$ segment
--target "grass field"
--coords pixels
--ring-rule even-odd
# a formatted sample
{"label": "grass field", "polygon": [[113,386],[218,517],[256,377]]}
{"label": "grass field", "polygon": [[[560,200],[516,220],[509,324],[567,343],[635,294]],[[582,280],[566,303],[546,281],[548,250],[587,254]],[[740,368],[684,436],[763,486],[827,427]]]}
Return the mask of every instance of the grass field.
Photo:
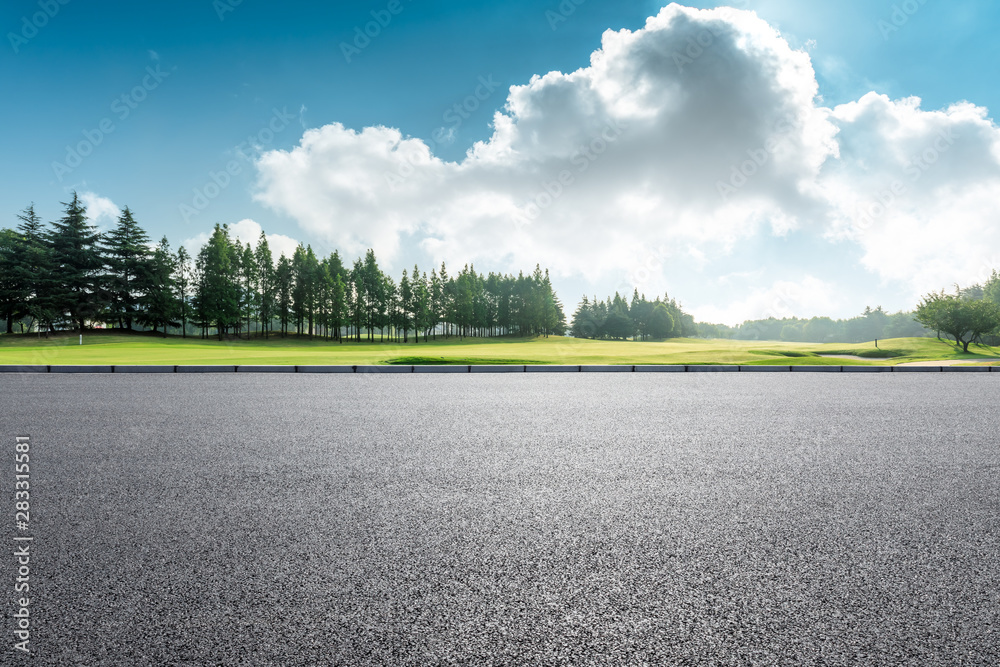
{"label": "grass field", "polygon": [[[877,350],[873,343],[821,345],[783,342],[679,339],[663,342],[597,341],[558,337],[527,339],[446,339],[410,345],[357,343],[343,344],[297,337],[225,341],[120,333],[88,332],[81,347],[77,334],[58,335],[47,339],[31,335],[0,336],[0,365],[84,365],[88,364],[141,365],[278,365],[457,364],[716,364],[762,365],[891,365],[915,361],[958,360],[972,364],[1000,364],[1000,348],[972,347],[976,353],[965,355],[955,345],[933,339],[919,338],[881,340]],[[827,354],[856,355],[867,359],[846,359],[818,356]]]}

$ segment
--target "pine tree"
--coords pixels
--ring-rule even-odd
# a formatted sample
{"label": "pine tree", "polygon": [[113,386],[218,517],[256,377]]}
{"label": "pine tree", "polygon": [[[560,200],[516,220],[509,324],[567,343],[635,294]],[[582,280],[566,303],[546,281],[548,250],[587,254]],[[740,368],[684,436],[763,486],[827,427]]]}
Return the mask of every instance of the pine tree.
{"label": "pine tree", "polygon": [[137,316],[140,322],[151,327],[155,333],[162,325],[164,337],[167,337],[167,326],[180,326],[176,320],[179,308],[175,292],[174,274],[176,270],[175,259],[166,237],[163,237],[148,262],[148,283],[139,302],[141,307]]}
{"label": "pine tree", "polygon": [[259,315],[261,326],[265,339],[268,337],[275,311],[275,271],[272,254],[263,230],[258,240],[255,259],[258,272],[257,281],[260,290]]}
{"label": "pine tree", "polygon": [[134,319],[137,313],[138,305],[146,290],[155,287],[155,281],[150,277],[151,265],[150,239],[135,220],[127,205],[122,212],[115,227],[103,237],[103,249],[107,259],[108,272],[105,277],[105,285],[110,303],[109,315],[119,328],[131,331]]}
{"label": "pine tree", "polygon": [[52,310],[51,287],[51,260],[45,228],[33,205],[29,205],[18,217],[21,222],[17,229],[17,242],[11,268],[13,272],[12,281],[17,288],[20,301],[18,312],[29,317],[36,323],[39,331],[44,327],[49,330],[53,329],[55,315]]}
{"label": "pine tree", "polygon": [[184,247],[180,245],[174,257],[175,272],[173,277],[176,292],[175,292],[178,308],[178,315],[182,332],[182,337],[186,338],[187,325],[190,314],[190,300],[193,281],[193,271],[189,254]]}
{"label": "pine tree", "polygon": [[234,245],[229,237],[228,227],[216,224],[208,243],[200,250],[197,262],[200,274],[200,282],[196,293],[197,307],[205,329],[215,324],[220,341],[229,329],[240,321],[239,294],[234,273]]}
{"label": "pine tree", "polygon": [[280,336],[287,337],[289,325],[293,315],[293,269],[290,261],[283,253],[279,259],[274,278],[277,313],[280,323]]}
{"label": "pine tree", "polygon": [[100,234],[87,222],[86,209],[74,191],[71,202],[63,204],[66,208],[64,217],[53,224],[53,229],[46,235],[51,257],[51,269],[50,278],[52,311],[59,317],[66,317],[82,331],[86,326],[87,321],[96,319],[105,309],[108,300],[101,288],[101,273],[106,263],[100,249]]}

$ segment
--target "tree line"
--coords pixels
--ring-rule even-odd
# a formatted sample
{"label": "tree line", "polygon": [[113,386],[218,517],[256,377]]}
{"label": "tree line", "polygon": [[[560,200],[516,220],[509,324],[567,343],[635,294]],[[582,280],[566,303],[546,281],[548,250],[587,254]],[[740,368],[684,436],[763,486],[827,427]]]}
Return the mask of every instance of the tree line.
{"label": "tree line", "polygon": [[764,340],[812,343],[860,343],[879,339],[933,336],[933,332],[915,320],[913,312],[886,313],[880,305],[876,308],[866,307],[862,314],[848,319],[835,319],[828,317],[798,318],[770,318],[747,321],[736,327],[718,324],[698,324],[698,337],[717,338],[740,340]]}
{"label": "tree line", "polygon": [[321,258],[308,246],[298,246],[291,257],[282,254],[275,260],[263,231],[254,246],[232,237],[226,225],[216,225],[209,239],[193,258],[183,246],[173,252],[165,236],[155,245],[126,206],[112,229],[103,235],[88,221],[86,209],[75,192],[62,217],[46,226],[30,205],[19,215],[16,229],[0,229],[0,317],[6,321],[6,332],[47,331],[87,328],[102,324],[125,330],[149,329],[167,334],[169,328],[179,328],[182,336],[197,330],[202,337],[300,335],[337,340],[426,341],[432,336],[520,337],[562,335],[566,327],[562,307],[546,272],[537,266],[530,275],[480,274],[468,265],[452,277],[444,264],[427,274],[415,266],[396,281],[380,268],[373,251],[347,265],[338,252]]}
{"label": "tree line", "polygon": [[698,331],[692,316],[684,312],[679,304],[668,296],[651,301],[634,290],[631,303],[618,293],[603,301],[584,295],[574,315],[570,330],[574,337],[596,339],[625,340],[631,338],[642,341],[694,336]]}

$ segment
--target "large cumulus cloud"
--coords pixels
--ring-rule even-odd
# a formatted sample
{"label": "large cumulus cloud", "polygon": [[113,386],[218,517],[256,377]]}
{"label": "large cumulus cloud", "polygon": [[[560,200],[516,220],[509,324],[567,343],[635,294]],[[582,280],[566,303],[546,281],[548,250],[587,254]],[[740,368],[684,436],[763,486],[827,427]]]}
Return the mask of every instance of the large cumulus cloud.
{"label": "large cumulus cloud", "polygon": [[[265,153],[259,161],[258,201],[295,219],[312,237],[355,254],[369,246],[391,261],[400,249],[400,238],[415,238],[437,259],[463,263],[480,259],[500,268],[543,262],[559,275],[621,276],[651,247],[675,247],[702,258],[724,258],[748,239],[806,232],[832,245],[857,244],[863,252],[862,266],[882,279],[906,285],[915,294],[956,276],[956,265],[990,263],[989,250],[1000,247],[987,207],[998,195],[998,133],[985,111],[964,103],[940,112],[921,111],[917,99],[894,101],[874,94],[835,109],[823,108],[809,54],[792,49],[776,30],[752,13],[733,9],[695,10],[671,4],[636,31],[607,31],[589,65],[571,73],[550,72],[510,88],[504,109],[494,116],[492,137],[474,145],[460,162],[442,161],[423,141],[382,126],[356,131],[335,123],[306,132],[295,149]],[[897,180],[906,182],[874,216],[869,205]],[[937,148],[936,159],[913,180],[913,157]],[[780,267],[772,267],[773,281],[757,290],[806,279],[806,275],[780,275]],[[835,275],[814,278],[826,286]],[[972,233],[963,236],[958,220]]]}

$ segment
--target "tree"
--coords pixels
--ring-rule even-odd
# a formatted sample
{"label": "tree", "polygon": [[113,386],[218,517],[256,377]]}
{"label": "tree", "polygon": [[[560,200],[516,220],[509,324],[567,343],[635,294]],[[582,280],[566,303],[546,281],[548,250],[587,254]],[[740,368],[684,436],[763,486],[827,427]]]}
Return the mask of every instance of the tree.
{"label": "tree", "polygon": [[1000,304],[1000,273],[993,269],[991,277],[983,287],[983,299],[996,304]]}
{"label": "tree", "polygon": [[193,271],[189,254],[184,247],[180,245],[174,258],[175,272],[173,276],[181,328],[182,328],[182,337],[186,338],[187,323],[190,316],[190,300],[193,281]]}
{"label": "tree", "polygon": [[661,302],[657,302],[653,308],[649,319],[648,332],[651,338],[656,339],[665,339],[669,337],[675,328],[675,324],[672,316],[666,305]]}
{"label": "tree", "polygon": [[149,260],[148,273],[149,282],[140,301],[142,307],[138,315],[140,322],[151,327],[155,333],[159,327],[163,326],[163,334],[166,338],[168,326],[178,326],[176,319],[179,308],[175,293],[174,274],[176,270],[173,253],[171,252],[167,238],[163,237]]}
{"label": "tree", "polygon": [[262,231],[258,240],[255,258],[258,272],[257,281],[260,290],[259,317],[261,324],[261,328],[266,340],[275,314],[275,269],[272,254],[267,241],[265,233]]}
{"label": "tree", "polygon": [[275,270],[274,281],[277,314],[280,324],[280,333],[282,337],[287,336],[289,323],[292,316],[293,269],[288,258],[282,253]]}
{"label": "tree", "polygon": [[198,260],[200,279],[195,298],[203,330],[215,324],[220,341],[231,327],[238,324],[240,319],[239,302],[239,290],[234,273],[236,251],[228,233],[228,227],[216,224],[212,234],[205,246],[199,251]]}
{"label": "tree", "polygon": [[960,294],[948,295],[943,292],[925,295],[916,312],[915,319],[926,327],[952,336],[958,345],[962,346],[963,352],[968,353],[969,344],[983,336],[1000,329],[1000,306],[990,301],[965,300]]}
{"label": "tree", "polygon": [[242,251],[240,265],[240,287],[242,311],[242,315],[246,322],[247,338],[251,339],[251,321],[258,318],[260,297],[258,280],[259,276],[259,268],[256,261],[256,256],[251,245],[247,242]]}
{"label": "tree", "polygon": [[805,326],[803,330],[803,334],[806,341],[816,343],[825,343],[836,334],[837,326],[836,324],[830,317],[813,317]]}
{"label": "tree", "polygon": [[[52,285],[51,255],[44,226],[39,216],[35,212],[32,204],[16,217],[22,222],[17,229],[17,239],[14,249],[15,255],[9,265],[12,274],[11,279],[17,290],[20,304],[15,311],[22,315],[27,315],[38,324],[38,330],[45,326],[52,331],[55,317],[51,295]],[[11,328],[8,320],[8,334]]]}
{"label": "tree", "polygon": [[56,316],[66,316],[82,331],[86,326],[87,321],[97,318],[105,308],[107,301],[106,293],[101,289],[100,279],[105,263],[99,244],[100,236],[94,227],[88,224],[85,207],[74,192],[71,202],[65,204],[65,215],[55,223],[46,238],[51,256],[51,299]]}
{"label": "tree", "polygon": [[120,328],[131,331],[134,317],[136,316],[139,302],[146,290],[155,285],[156,281],[150,277],[151,265],[150,239],[135,220],[130,209],[126,206],[119,217],[116,226],[103,238],[103,247],[107,260],[108,272],[105,278],[105,283],[110,303],[110,315]]}
{"label": "tree", "polygon": [[411,319],[411,309],[413,298],[413,293],[407,272],[404,268],[399,286],[399,292],[401,303],[401,315],[400,322],[403,333],[403,340],[404,344],[408,342],[408,335]]}

